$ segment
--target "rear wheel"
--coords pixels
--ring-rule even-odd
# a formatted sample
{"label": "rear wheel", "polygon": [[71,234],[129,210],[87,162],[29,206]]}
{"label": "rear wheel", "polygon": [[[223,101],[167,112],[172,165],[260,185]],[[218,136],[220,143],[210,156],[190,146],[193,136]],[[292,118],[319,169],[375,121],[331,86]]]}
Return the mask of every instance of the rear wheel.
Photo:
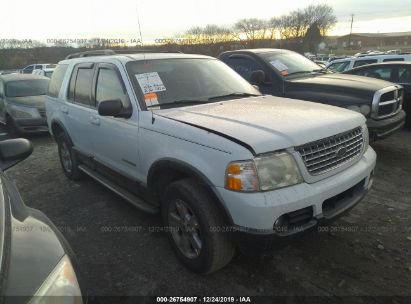
{"label": "rear wheel", "polygon": [[230,262],[234,254],[235,248],[228,233],[221,231],[225,223],[220,211],[214,204],[206,190],[192,179],[186,179],[174,182],[166,189],[162,206],[162,214],[164,222],[168,230],[168,234],[173,248],[178,258],[190,269],[195,272],[205,274],[213,272],[223,267]]}
{"label": "rear wheel", "polygon": [[58,150],[61,165],[66,176],[70,179],[74,180],[78,180],[82,177],[82,173],[78,167],[79,163],[78,159],[73,150],[71,142],[66,134],[63,132],[57,136]]}

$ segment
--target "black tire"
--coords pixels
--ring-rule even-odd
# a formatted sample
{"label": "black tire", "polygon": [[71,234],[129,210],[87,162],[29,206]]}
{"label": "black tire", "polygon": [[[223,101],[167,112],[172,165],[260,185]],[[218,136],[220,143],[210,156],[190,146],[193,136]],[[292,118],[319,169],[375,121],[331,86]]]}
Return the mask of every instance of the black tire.
{"label": "black tire", "polygon": [[[228,232],[221,231],[226,224],[220,210],[215,205],[207,191],[193,179],[185,179],[174,182],[168,186],[164,194],[162,202],[162,215],[165,226],[168,228],[168,235],[172,246],[177,256],[183,263],[183,264],[196,273],[207,274],[217,271],[229,263],[234,255],[235,247]],[[176,238],[181,238],[183,231],[176,231],[181,229],[173,229],[175,221],[170,217],[173,213],[174,207],[180,201],[186,204],[191,215],[195,218],[198,228],[196,235],[201,242],[201,249],[196,252],[192,242],[188,241],[189,245],[194,253],[190,258],[180,249]],[[178,234],[173,236],[173,231]]]}
{"label": "black tire", "polygon": [[10,137],[15,138],[13,137],[17,137],[21,134],[20,133],[18,129],[15,124],[14,120],[9,116],[7,116],[6,119],[6,130]]}
{"label": "black tire", "polygon": [[[61,165],[64,173],[69,179],[74,180],[78,180],[83,177],[83,173],[78,167],[80,163],[77,157],[72,148],[73,147],[70,140],[67,135],[62,131],[57,137],[58,148],[58,152]],[[72,165],[68,165],[69,162]]]}

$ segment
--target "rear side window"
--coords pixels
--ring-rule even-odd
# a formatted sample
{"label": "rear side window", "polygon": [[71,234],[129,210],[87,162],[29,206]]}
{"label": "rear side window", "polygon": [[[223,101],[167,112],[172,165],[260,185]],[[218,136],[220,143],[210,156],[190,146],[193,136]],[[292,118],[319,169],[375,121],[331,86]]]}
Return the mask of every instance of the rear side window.
{"label": "rear side window", "polygon": [[84,67],[75,68],[70,81],[69,98],[70,99],[77,103],[83,104],[91,107],[91,92],[94,70],[92,67],[88,68]]}
{"label": "rear side window", "polygon": [[58,65],[53,73],[49,84],[48,91],[48,96],[56,98],[58,97],[62,84],[68,65]]}
{"label": "rear side window", "polygon": [[376,63],[377,63],[377,59],[370,59],[366,60],[359,60],[355,61],[354,66],[355,67],[357,67],[369,64]]}
{"label": "rear side window", "polygon": [[389,62],[400,61],[404,61],[404,58],[386,58],[388,59],[384,59],[383,62]]}

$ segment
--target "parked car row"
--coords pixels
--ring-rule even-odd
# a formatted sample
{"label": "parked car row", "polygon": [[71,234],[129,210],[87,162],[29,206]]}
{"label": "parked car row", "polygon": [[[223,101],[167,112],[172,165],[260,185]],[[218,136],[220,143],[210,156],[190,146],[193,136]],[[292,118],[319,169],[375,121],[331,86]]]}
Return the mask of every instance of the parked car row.
{"label": "parked car row", "polygon": [[[275,241],[306,231],[325,221],[333,220],[359,203],[372,186],[376,155],[368,140],[382,139],[401,128],[405,119],[402,103],[404,93],[402,86],[381,80],[343,74],[331,74],[306,58],[291,51],[268,49],[225,52],[217,59],[207,56],[170,53],[150,53],[121,55],[110,52],[76,54],[56,64],[51,80],[37,75],[0,75],[0,119],[12,130],[19,132],[48,130],[58,144],[58,152],[63,172],[69,179],[80,180],[85,175],[91,177],[143,211],[160,214],[176,256],[192,271],[205,274],[216,271],[230,262],[237,248],[244,252],[269,250]],[[24,206],[20,199],[16,199],[22,211],[6,211],[9,219],[4,223],[35,226],[42,223],[51,229],[52,253],[36,266],[40,274],[29,278],[24,290],[13,284],[20,279],[19,265],[30,262],[31,256],[18,255],[20,246],[9,252],[9,258],[2,264],[17,270],[5,277],[6,295],[27,295],[21,301],[26,303],[30,295],[66,295],[75,302],[82,303],[81,292],[72,262],[74,258],[64,239],[45,216]],[[29,155],[32,148],[26,140],[0,141],[0,160],[4,162],[3,170]],[[21,260],[13,265],[13,252]],[[42,246],[41,238],[37,245]]]}

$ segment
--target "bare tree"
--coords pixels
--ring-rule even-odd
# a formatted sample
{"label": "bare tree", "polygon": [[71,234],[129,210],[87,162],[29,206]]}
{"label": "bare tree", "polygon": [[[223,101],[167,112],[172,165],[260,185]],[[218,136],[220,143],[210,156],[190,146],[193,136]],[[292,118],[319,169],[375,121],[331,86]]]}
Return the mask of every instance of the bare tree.
{"label": "bare tree", "polygon": [[245,18],[240,20],[235,23],[234,28],[238,37],[241,39],[242,35],[245,35],[246,39],[252,41],[265,38],[267,27],[266,21],[260,19],[254,18],[248,18],[250,19]]}

